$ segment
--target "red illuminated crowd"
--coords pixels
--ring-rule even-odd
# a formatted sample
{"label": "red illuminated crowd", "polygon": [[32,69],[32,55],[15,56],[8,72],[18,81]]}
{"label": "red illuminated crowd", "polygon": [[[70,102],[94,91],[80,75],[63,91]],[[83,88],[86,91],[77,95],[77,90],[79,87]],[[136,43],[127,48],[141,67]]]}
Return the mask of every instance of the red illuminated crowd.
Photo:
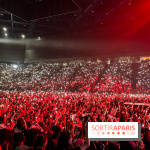
{"label": "red illuminated crowd", "polygon": [[[150,134],[149,130],[150,124],[150,107],[147,105],[143,106],[134,104],[135,103],[141,103],[150,104],[150,96],[147,94],[130,94],[133,90],[131,84],[132,84],[131,77],[132,73],[130,61],[122,62],[114,62],[111,64],[105,64],[94,61],[87,62],[83,61],[78,62],[72,61],[68,63],[54,63],[30,64],[25,67],[12,68],[9,64],[1,69],[0,92],[0,145],[2,150],[64,150],[121,150],[133,149],[150,150]],[[98,122],[126,122],[139,122],[142,128],[141,141],[135,142],[119,142],[115,141],[103,142],[100,141],[90,142],[87,135],[87,121]],[[146,71],[148,67],[142,67],[150,61],[145,61],[141,63],[141,69],[145,70],[146,80],[141,80],[145,73],[139,75],[137,88],[145,90],[150,86],[145,84],[150,74]],[[124,104],[126,102],[132,102],[133,104]],[[144,85],[145,89],[140,85]]]}

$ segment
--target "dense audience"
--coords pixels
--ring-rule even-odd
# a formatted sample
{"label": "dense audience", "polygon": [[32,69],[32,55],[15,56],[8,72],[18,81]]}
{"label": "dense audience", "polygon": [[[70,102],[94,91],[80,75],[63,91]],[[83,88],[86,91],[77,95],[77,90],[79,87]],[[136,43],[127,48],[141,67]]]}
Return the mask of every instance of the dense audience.
{"label": "dense audience", "polygon": [[150,92],[150,61],[148,60],[144,60],[146,61],[142,61],[140,64],[139,72],[137,73],[139,73],[137,85],[136,84],[137,88],[137,91],[141,93],[145,92],[146,91]]}
{"label": "dense audience", "polygon": [[132,90],[131,85],[131,79],[132,73],[131,66],[131,62],[125,62],[121,63],[119,62],[115,62],[111,65],[107,66],[106,70],[103,74],[101,79],[100,80],[100,81],[96,87],[96,90],[97,88],[99,92],[103,92],[116,93],[126,93],[130,94],[131,90]]}
{"label": "dense audience", "polygon": [[57,91],[88,92],[100,92],[98,93],[105,92],[124,93],[130,93],[131,89],[131,76],[132,72],[131,68],[131,61],[121,62],[115,62],[107,66],[106,63],[99,63],[96,61],[71,61],[67,63],[46,63],[30,64],[25,67],[19,66],[18,68],[14,68],[10,65],[7,65],[2,69],[1,76],[0,88],[3,90],[15,90],[19,91],[30,90],[37,90],[35,91],[41,90],[46,91],[48,90],[53,91]]}
{"label": "dense audience", "polygon": [[[71,61],[67,63],[47,63],[29,64],[23,67],[14,68],[10,65],[1,65],[0,84],[0,149],[5,150],[87,150],[116,150],[133,149],[150,150],[150,109],[149,105],[139,105],[142,104],[150,104],[150,96],[147,94],[141,94],[142,90],[136,94],[130,94],[133,93],[131,76],[133,72],[131,68],[132,62],[130,60],[122,62],[118,61],[107,64],[94,61],[85,61]],[[88,139],[87,128],[88,121],[97,122],[139,122],[142,128],[141,141],[135,142],[111,142],[113,141],[104,142],[98,141],[92,142]],[[139,75],[137,85],[137,89],[141,89],[148,90],[147,80],[149,76],[148,70],[150,61],[142,61],[140,69],[145,70],[146,74]],[[142,77],[146,76],[146,80]]]}

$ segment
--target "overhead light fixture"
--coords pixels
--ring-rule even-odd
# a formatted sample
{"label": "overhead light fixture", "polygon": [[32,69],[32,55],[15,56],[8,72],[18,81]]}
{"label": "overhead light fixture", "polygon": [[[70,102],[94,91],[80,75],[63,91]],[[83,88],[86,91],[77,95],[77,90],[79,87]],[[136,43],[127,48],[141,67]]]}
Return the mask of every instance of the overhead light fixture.
{"label": "overhead light fixture", "polygon": [[4,27],[3,30],[6,31],[7,31],[7,28]]}
{"label": "overhead light fixture", "polygon": [[22,38],[25,38],[25,35],[22,35]]}
{"label": "overhead light fixture", "polygon": [[3,16],[3,13],[1,13],[1,16]]}
{"label": "overhead light fixture", "polygon": [[7,32],[6,34],[5,32],[5,36],[8,36]]}
{"label": "overhead light fixture", "polygon": [[38,40],[41,40],[40,36],[39,38],[38,36]]}

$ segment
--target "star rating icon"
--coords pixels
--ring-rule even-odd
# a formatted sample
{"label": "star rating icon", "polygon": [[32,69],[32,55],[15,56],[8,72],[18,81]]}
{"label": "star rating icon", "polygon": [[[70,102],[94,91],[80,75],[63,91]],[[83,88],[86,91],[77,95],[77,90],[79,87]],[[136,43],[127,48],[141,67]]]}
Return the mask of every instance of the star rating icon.
{"label": "star rating icon", "polygon": [[117,132],[118,136],[120,133],[121,132]]}
{"label": "star rating icon", "polygon": [[106,132],[102,132],[103,136],[105,133]]}
{"label": "star rating icon", "polygon": [[116,132],[112,132],[113,136],[115,133]]}
{"label": "star rating icon", "polygon": [[99,132],[96,133],[99,135]]}
{"label": "star rating icon", "polygon": [[123,135],[125,135],[125,132],[122,132]]}
{"label": "star rating icon", "polygon": [[108,136],[110,133],[111,132],[107,132]]}

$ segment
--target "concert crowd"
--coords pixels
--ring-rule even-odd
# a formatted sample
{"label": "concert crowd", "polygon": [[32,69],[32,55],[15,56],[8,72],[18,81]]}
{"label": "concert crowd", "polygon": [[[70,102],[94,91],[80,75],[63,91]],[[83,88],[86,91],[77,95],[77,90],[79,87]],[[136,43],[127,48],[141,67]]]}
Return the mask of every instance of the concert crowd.
{"label": "concert crowd", "polygon": [[[23,67],[14,68],[10,65],[1,64],[0,85],[0,148],[3,150],[87,150],[125,150],[129,149],[138,150],[150,150],[150,108],[148,104],[150,103],[150,96],[147,92],[149,88],[149,80],[150,74],[149,69],[150,65],[150,61],[141,61],[139,70],[136,87],[134,90],[132,87],[132,76],[133,72],[132,67],[132,61],[130,60],[122,62],[118,61],[108,64],[95,61],[79,61],[71,61],[68,63],[45,63],[29,64]],[[125,142],[111,141],[98,141],[92,142],[88,139],[87,128],[88,130],[87,122],[120,122],[139,122],[141,125],[141,141],[134,142],[132,141]],[[144,104],[142,105],[135,105],[137,103]]]}

